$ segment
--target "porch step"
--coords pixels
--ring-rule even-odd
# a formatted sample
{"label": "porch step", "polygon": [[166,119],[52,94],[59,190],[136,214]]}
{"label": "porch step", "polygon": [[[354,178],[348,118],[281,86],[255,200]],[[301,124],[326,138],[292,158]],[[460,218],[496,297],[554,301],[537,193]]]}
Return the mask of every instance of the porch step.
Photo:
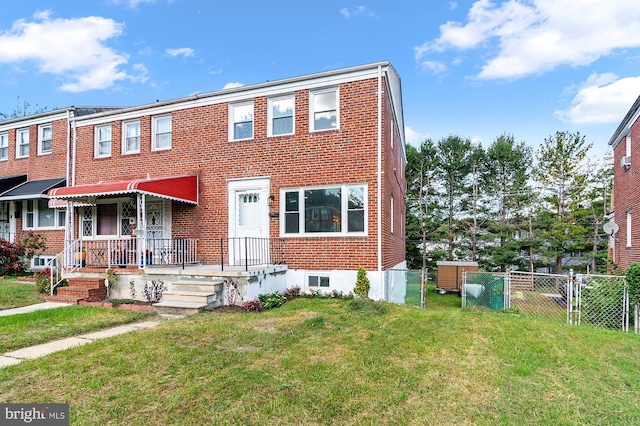
{"label": "porch step", "polygon": [[201,291],[177,290],[170,291],[165,291],[163,294],[163,301],[174,301],[193,302],[202,303],[206,305],[212,304],[216,301],[217,297],[215,292]]}
{"label": "porch step", "polygon": [[58,302],[65,303],[78,304],[79,299],[80,300],[81,300],[85,299],[81,297],[65,296],[55,295],[53,296],[44,296],[46,302]]}
{"label": "porch step", "polygon": [[180,281],[172,282],[172,291],[194,291],[217,292],[222,292],[224,285],[222,280],[214,280],[212,281],[201,282],[193,281]]}
{"label": "porch step", "polygon": [[79,300],[102,300],[106,298],[107,291],[104,278],[78,277],[68,278],[68,286],[57,287],[56,290],[57,294],[53,296],[45,296],[46,301],[64,302],[77,304]]}
{"label": "porch step", "polygon": [[183,316],[189,316],[194,315],[206,309],[207,305],[206,303],[177,301],[163,301],[153,305],[156,312],[160,315]]}

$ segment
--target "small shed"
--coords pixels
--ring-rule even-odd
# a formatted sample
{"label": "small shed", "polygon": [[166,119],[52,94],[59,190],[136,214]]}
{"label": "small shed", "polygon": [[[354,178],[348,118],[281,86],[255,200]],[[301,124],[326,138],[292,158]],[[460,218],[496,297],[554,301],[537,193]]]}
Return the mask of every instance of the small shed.
{"label": "small shed", "polygon": [[469,261],[437,261],[437,289],[455,292],[461,292],[462,288],[462,275],[463,271],[472,272],[478,272],[478,263]]}

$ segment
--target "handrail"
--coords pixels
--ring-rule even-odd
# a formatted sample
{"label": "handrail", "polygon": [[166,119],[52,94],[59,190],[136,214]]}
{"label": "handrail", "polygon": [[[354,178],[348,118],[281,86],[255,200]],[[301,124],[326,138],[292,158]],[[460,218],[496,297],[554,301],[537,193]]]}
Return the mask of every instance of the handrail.
{"label": "handrail", "polygon": [[246,272],[252,266],[284,264],[283,243],[283,238],[232,237],[220,238],[220,261],[222,270],[224,270],[225,260],[225,254],[228,266],[243,266]]}
{"label": "handrail", "polygon": [[81,240],[75,240],[73,241],[68,241],[63,251],[59,253],[53,258],[48,260],[46,264],[50,271],[50,296],[53,296],[54,290],[56,287],[60,285],[67,275],[67,274],[76,270],[80,264],[75,258],[75,253],[83,251]]}

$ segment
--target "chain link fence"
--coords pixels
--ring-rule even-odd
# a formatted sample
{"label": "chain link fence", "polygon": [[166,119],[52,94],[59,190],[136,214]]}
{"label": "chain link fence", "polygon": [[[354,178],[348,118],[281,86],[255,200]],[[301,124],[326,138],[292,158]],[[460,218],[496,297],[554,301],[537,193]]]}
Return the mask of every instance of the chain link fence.
{"label": "chain link fence", "polygon": [[[577,325],[584,324],[600,327],[628,331],[630,322],[629,309],[629,297],[625,277],[597,275],[561,275],[515,272],[503,273],[467,272],[463,273],[462,308],[473,306],[486,308],[492,310],[515,309],[522,314],[548,318]],[[632,320],[637,333],[639,325],[636,314]]]}
{"label": "chain link fence", "polygon": [[[385,301],[401,304],[408,304],[420,307],[424,307],[425,302],[424,297],[424,287],[422,283],[422,270],[396,269],[390,269],[386,271],[385,284]],[[426,279],[426,270],[425,272],[425,281]]]}

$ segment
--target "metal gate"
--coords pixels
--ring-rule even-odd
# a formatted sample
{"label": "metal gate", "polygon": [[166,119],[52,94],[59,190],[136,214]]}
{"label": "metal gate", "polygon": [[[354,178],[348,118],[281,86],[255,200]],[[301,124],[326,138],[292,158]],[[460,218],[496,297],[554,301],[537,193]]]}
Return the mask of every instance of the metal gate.
{"label": "metal gate", "polygon": [[634,330],[638,333],[637,311],[634,320],[630,321],[629,307],[629,297],[625,277],[600,275],[574,275],[572,270],[568,275],[540,274],[513,271],[505,273],[467,272],[463,273],[462,307],[476,306],[494,310],[513,309],[524,315],[533,315],[562,321],[575,325],[586,324],[625,331],[629,331],[630,322],[635,323]]}

